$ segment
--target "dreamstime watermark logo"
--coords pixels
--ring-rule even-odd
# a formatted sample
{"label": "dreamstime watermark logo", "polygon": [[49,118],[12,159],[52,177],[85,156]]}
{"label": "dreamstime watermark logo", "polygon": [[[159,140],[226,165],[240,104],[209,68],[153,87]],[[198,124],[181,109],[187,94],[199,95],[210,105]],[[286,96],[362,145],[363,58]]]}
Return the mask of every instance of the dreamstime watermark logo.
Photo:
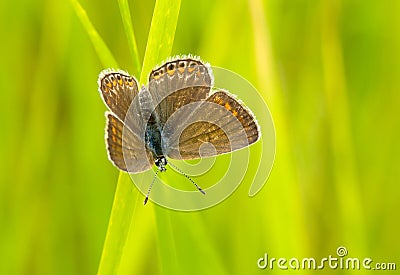
{"label": "dreamstime watermark logo", "polygon": [[263,257],[262,257],[257,260],[257,266],[261,269],[300,270],[317,270],[330,269],[334,270],[338,269],[343,270],[396,270],[396,263],[390,262],[376,262],[367,257],[362,259],[355,257],[347,257],[349,251],[343,246],[339,246],[336,251],[336,255],[334,256],[330,255],[319,260],[313,257],[307,258],[289,258],[291,259],[270,257],[266,252]]}
{"label": "dreamstime watermark logo", "polygon": [[[125,127],[123,131],[122,146],[124,159],[129,171],[134,171],[137,163],[131,161],[131,154],[132,146],[128,138],[132,131],[141,140],[146,140],[147,122],[152,119],[151,114],[156,112],[164,124],[161,132],[162,150],[172,165],[166,166],[173,171],[177,167],[189,176],[194,177],[210,173],[215,175],[212,184],[202,182],[192,178],[199,186],[210,186],[205,189],[206,195],[202,195],[198,190],[189,191],[177,189],[163,181],[161,176],[157,178],[150,196],[150,200],[166,208],[183,211],[195,211],[211,207],[221,202],[233,193],[246,175],[246,179],[252,182],[248,192],[249,196],[254,196],[260,191],[266,182],[273,165],[275,154],[275,132],[273,120],[265,101],[253,86],[248,81],[237,74],[223,68],[206,66],[211,78],[209,87],[202,85],[193,85],[194,80],[189,79],[183,88],[179,82],[183,80],[181,76],[164,74],[166,84],[161,83],[158,77],[156,82],[152,81],[140,91],[129,107],[125,120],[129,133],[125,136]],[[221,99],[217,98],[213,101],[201,100],[182,105],[168,116],[170,105],[164,101],[169,96],[186,88],[190,88],[191,94],[176,96],[177,100],[184,101],[186,96],[193,96],[205,89],[209,89],[210,98],[214,93],[221,92]],[[223,131],[211,130],[220,136],[220,140],[227,138],[229,142],[222,144],[207,142],[208,137],[198,138],[203,142],[200,147],[196,138],[181,144],[180,137],[191,133],[206,131],[211,127],[219,128]],[[243,102],[256,119],[258,123],[261,138],[255,143],[249,146],[252,142],[248,134],[249,124],[239,115]],[[131,173],[130,176],[137,187],[145,195],[154,176],[153,169],[139,174]],[[195,147],[197,152],[189,152],[196,158],[202,158],[197,164],[192,164],[180,159],[180,152],[194,151]],[[231,146],[232,153],[220,158],[211,152],[227,146]],[[150,153],[144,146],[133,150],[140,151],[143,156]],[[229,97],[234,98],[240,106],[230,106]],[[143,166],[153,166],[149,157],[149,163],[143,163]],[[257,171],[248,172],[249,167],[255,167]],[[137,110],[141,110],[141,119]],[[172,88],[178,86],[180,90]]]}

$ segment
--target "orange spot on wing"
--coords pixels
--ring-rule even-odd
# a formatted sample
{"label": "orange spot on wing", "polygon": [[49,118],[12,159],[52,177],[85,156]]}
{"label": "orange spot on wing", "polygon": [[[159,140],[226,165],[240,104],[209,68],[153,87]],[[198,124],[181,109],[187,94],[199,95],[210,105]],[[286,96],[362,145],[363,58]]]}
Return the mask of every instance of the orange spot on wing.
{"label": "orange spot on wing", "polygon": [[167,73],[171,76],[174,74],[175,70],[175,69],[170,70],[168,69],[167,68]]}
{"label": "orange spot on wing", "polygon": [[235,117],[238,115],[238,112],[235,110],[232,111],[232,112]]}
{"label": "orange spot on wing", "polygon": [[115,127],[112,127],[112,131],[115,136],[117,132],[116,131]]}
{"label": "orange spot on wing", "polygon": [[224,104],[226,105],[224,105],[227,110],[231,110],[231,107],[229,103],[228,102]]}
{"label": "orange spot on wing", "polygon": [[222,104],[223,103],[222,99],[218,96],[217,95],[214,99],[214,101],[218,104]]}

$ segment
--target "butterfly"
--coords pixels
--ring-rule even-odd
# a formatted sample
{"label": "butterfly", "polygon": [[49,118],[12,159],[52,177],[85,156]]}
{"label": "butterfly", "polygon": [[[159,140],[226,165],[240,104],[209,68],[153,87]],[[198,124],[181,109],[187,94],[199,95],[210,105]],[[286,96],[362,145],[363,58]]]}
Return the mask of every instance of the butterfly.
{"label": "butterfly", "polygon": [[[213,90],[213,74],[209,64],[202,62],[199,58],[190,56],[174,57],[151,71],[148,86],[143,85],[139,90],[138,81],[126,72],[120,70],[108,69],[102,71],[99,76],[98,83],[100,95],[110,111],[106,111],[106,145],[109,159],[118,169],[131,173],[138,173],[151,169],[154,164],[158,168],[145,200],[145,205],[157,173],[165,171],[168,163],[167,158],[183,160],[210,157],[231,152],[249,146],[260,139],[260,130],[257,121],[251,111],[239,100],[233,95],[222,89]],[[169,163],[191,181],[201,193],[206,194],[194,181],[173,164]]]}

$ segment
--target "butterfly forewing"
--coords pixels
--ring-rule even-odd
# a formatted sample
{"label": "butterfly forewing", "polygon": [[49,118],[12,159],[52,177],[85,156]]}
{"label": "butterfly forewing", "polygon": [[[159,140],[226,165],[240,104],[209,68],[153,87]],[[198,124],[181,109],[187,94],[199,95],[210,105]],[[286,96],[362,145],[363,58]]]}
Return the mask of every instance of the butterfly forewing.
{"label": "butterfly forewing", "polygon": [[210,68],[202,63],[201,61],[190,58],[186,59],[180,59],[169,62],[151,72],[149,79],[149,89],[152,99],[156,106],[155,115],[159,121],[161,128],[165,124],[169,117],[178,109],[190,103],[206,99],[209,95],[212,83],[212,76]]}
{"label": "butterfly forewing", "polygon": [[133,100],[138,93],[138,89],[137,82],[135,78],[124,72],[120,71],[115,71],[107,69],[100,74],[98,83],[100,92],[103,99],[108,108],[122,121],[124,121],[129,108]]}

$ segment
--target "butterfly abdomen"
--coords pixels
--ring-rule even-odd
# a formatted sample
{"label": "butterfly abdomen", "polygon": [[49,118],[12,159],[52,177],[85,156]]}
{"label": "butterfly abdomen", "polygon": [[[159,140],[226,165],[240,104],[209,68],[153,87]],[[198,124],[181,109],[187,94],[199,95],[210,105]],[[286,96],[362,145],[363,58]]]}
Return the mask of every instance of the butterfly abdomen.
{"label": "butterfly abdomen", "polygon": [[156,158],[164,155],[162,149],[161,136],[161,132],[157,124],[155,123],[151,123],[151,121],[150,120],[146,128],[145,138],[146,144],[148,148],[153,155],[154,158],[157,159]]}

